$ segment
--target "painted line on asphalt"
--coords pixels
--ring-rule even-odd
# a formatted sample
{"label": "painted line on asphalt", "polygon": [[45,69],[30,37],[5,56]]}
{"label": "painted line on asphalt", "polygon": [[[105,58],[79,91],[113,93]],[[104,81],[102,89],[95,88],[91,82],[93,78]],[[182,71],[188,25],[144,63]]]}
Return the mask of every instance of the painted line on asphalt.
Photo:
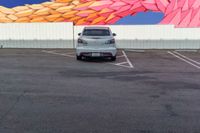
{"label": "painted line on asphalt", "polygon": [[64,56],[74,58],[76,57],[68,54],[65,54],[59,53],[52,51],[42,50],[42,52],[56,55]]}
{"label": "painted line on asphalt", "polygon": [[173,52],[184,58],[196,64],[200,65],[200,62],[194,60],[186,56],[175,51]]}
{"label": "painted line on asphalt", "polygon": [[124,51],[133,52],[145,52],[145,50],[136,50],[132,49],[128,50],[128,49]]}
{"label": "painted line on asphalt", "polygon": [[115,64],[116,65],[128,64],[126,63],[128,62],[123,62]]}
{"label": "painted line on asphalt", "polygon": [[180,56],[175,54],[175,53],[169,51],[166,53],[168,53],[181,60],[197,68],[198,69],[200,69],[200,66],[197,65],[187,60]]}
{"label": "painted line on asphalt", "polygon": [[122,49],[122,52],[128,63],[130,67],[130,68],[134,68],[133,64],[131,62],[124,51]]}
{"label": "painted line on asphalt", "polygon": [[121,58],[125,56],[123,55],[119,55],[121,56],[117,56],[117,58]]}
{"label": "painted line on asphalt", "polygon": [[75,52],[67,52],[67,54],[72,55],[70,54],[75,55]]}
{"label": "painted line on asphalt", "polygon": [[198,50],[176,50],[174,51],[181,52],[198,52]]}
{"label": "painted line on asphalt", "polygon": [[132,68],[130,69],[134,68],[133,64],[132,64],[124,51],[122,49],[122,54],[124,54],[119,57],[124,57],[126,61],[121,62],[117,63],[109,63],[107,64],[112,64],[113,65],[127,68]]}
{"label": "painted line on asphalt", "polygon": [[[129,68],[134,68],[134,66],[132,64],[124,51],[122,51],[122,54],[124,55],[120,55],[118,58],[124,57],[126,60],[126,62],[114,63],[107,63],[109,64],[122,67]],[[50,54],[58,55],[63,56],[74,58],[76,57],[68,54],[66,54],[58,53],[54,51],[42,50],[42,52]]]}

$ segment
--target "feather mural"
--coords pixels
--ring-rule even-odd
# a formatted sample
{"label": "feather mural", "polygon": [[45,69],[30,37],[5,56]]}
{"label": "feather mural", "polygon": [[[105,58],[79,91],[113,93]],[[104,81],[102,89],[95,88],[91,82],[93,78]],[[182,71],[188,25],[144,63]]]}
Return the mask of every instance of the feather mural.
{"label": "feather mural", "polygon": [[157,12],[161,12],[165,15],[159,24],[172,24],[178,27],[200,27],[200,0],[55,0],[53,1],[49,1],[38,4],[33,4],[8,8],[0,5],[0,23],[23,22],[73,22],[77,25],[99,25],[114,24],[119,20],[129,15],[135,15],[139,12],[146,12],[150,11]]}

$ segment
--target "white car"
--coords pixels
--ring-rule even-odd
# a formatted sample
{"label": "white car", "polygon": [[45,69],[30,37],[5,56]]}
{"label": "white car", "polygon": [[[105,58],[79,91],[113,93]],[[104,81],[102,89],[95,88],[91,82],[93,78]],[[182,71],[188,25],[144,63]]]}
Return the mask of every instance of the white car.
{"label": "white car", "polygon": [[117,50],[114,36],[116,36],[116,34],[111,32],[110,28],[108,27],[85,27],[82,32],[78,34],[79,36],[77,44],[76,51],[77,60],[81,60],[83,56],[84,57],[110,57],[112,61],[115,61],[116,59]]}

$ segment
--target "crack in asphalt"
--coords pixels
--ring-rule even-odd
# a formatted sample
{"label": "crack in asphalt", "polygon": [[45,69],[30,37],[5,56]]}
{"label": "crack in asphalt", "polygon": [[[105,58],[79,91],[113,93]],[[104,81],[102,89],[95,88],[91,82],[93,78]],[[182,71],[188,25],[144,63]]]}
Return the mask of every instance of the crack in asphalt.
{"label": "crack in asphalt", "polygon": [[0,117],[0,126],[3,122],[3,121],[8,115],[15,107],[20,100],[24,95],[26,92],[27,91],[23,91],[16,99],[15,101],[7,111],[1,116]]}

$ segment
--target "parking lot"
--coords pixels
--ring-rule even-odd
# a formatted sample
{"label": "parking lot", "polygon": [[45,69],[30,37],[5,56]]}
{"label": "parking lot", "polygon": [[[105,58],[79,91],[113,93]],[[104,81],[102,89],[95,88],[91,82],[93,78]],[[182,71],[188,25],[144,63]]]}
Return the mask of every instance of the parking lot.
{"label": "parking lot", "polygon": [[190,50],[186,51],[166,50],[119,50],[115,63],[105,59],[86,59],[82,61],[77,61],[75,57],[75,51],[63,49],[0,49],[0,133],[199,133],[200,129],[200,52]]}

